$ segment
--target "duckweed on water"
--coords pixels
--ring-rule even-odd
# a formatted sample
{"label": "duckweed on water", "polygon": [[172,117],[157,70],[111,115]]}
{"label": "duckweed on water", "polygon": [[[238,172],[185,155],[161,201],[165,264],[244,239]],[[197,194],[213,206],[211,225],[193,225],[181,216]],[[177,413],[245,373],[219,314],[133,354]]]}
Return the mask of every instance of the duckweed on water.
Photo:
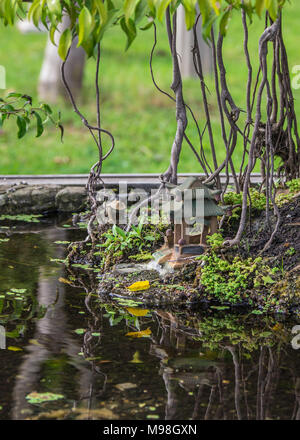
{"label": "duckweed on water", "polygon": [[17,215],[1,215],[0,217],[0,221],[6,220],[15,221],[29,222],[34,223],[38,223],[40,218],[44,216],[40,214],[19,214]]}

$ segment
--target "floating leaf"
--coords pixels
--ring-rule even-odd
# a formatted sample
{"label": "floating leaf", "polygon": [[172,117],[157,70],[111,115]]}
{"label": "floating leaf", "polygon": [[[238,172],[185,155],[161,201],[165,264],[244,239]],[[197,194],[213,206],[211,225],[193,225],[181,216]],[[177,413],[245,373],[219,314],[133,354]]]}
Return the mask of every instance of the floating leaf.
{"label": "floating leaf", "polygon": [[52,393],[48,392],[46,393],[42,393],[32,392],[26,396],[26,398],[28,401],[28,402],[33,404],[46,402],[49,401],[55,401],[64,398],[64,396],[62,395]]}
{"label": "floating leaf", "polygon": [[134,316],[141,317],[142,317],[147,315],[149,311],[148,309],[144,309],[134,308],[129,307],[128,306],[127,311]]}
{"label": "floating leaf", "polygon": [[23,289],[14,288],[10,289],[11,291],[12,292],[17,293],[21,293],[21,294],[26,292],[27,290],[28,289]]}
{"label": "floating leaf", "polygon": [[129,290],[134,291],[146,290],[150,288],[150,284],[148,280],[144,281],[139,281],[132,284],[132,285],[128,287]]}
{"label": "floating leaf", "polygon": [[258,310],[254,310],[250,313],[254,314],[259,315],[263,313],[262,311]]}
{"label": "floating leaf", "polygon": [[132,389],[137,387],[137,385],[132,383],[121,383],[114,386],[121,391],[126,391],[124,390]]}
{"label": "floating leaf", "polygon": [[150,328],[147,328],[146,330],[134,332],[130,332],[125,335],[126,336],[137,338],[144,337],[149,337],[151,334],[152,333]]}
{"label": "floating leaf", "polygon": [[144,363],[140,360],[139,356],[139,352],[137,351],[136,351],[133,356],[133,359],[129,362],[132,363]]}
{"label": "floating leaf", "polygon": [[40,346],[42,347],[43,345],[39,343],[36,339],[31,339],[30,338],[29,343],[33,345]]}
{"label": "floating leaf", "polygon": [[86,330],[81,328],[74,330],[75,333],[80,335],[85,333]]}
{"label": "floating leaf", "polygon": [[94,332],[90,334],[95,337],[99,337],[100,335],[100,333],[98,332]]}
{"label": "floating leaf", "polygon": [[60,282],[66,284],[71,284],[73,283],[69,280],[62,277],[61,277],[57,280]]}
{"label": "floating leaf", "polygon": [[14,346],[10,346],[6,348],[9,350],[12,351],[23,351],[22,348]]}

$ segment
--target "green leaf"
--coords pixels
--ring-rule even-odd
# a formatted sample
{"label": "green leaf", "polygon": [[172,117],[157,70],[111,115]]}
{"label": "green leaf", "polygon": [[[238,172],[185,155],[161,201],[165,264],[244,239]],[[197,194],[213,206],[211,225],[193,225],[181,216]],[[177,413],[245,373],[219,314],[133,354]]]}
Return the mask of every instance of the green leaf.
{"label": "green leaf", "polygon": [[50,13],[56,15],[56,16],[60,16],[62,11],[60,0],[47,0],[47,5]]}
{"label": "green leaf", "polygon": [[47,104],[43,103],[42,105],[42,109],[47,113],[45,114],[51,115],[53,113],[51,107]]}
{"label": "green leaf", "polygon": [[52,44],[56,46],[55,37],[55,33],[57,29],[57,27],[53,24],[52,23],[49,31],[49,36],[50,40],[52,43]]}
{"label": "green leaf", "polygon": [[124,3],[124,7],[125,19],[127,26],[129,21],[129,20],[132,16],[134,13],[138,3],[141,1],[139,0],[125,0]]}
{"label": "green leaf", "polygon": [[229,21],[231,17],[231,15],[232,9],[228,9],[223,15],[220,22],[220,31],[221,35],[225,36],[227,32]]}
{"label": "green leaf", "polygon": [[17,125],[19,129],[17,135],[19,139],[23,137],[26,133],[27,129],[27,126],[25,118],[18,116],[17,119]]}
{"label": "green leaf", "polygon": [[165,12],[167,8],[171,2],[171,0],[160,0],[157,10],[157,16],[160,21],[162,21],[164,17],[165,13]]}
{"label": "green leaf", "polygon": [[72,34],[70,29],[68,28],[66,29],[65,29],[60,38],[58,49],[58,53],[61,59],[64,61],[66,60],[67,55],[72,43]]}
{"label": "green leaf", "polygon": [[21,93],[11,92],[5,97],[8,98],[14,97],[17,98],[21,98],[23,95]]}
{"label": "green leaf", "polygon": [[37,122],[37,132],[36,137],[40,137],[43,133],[44,129],[42,120],[39,114],[35,111],[32,113],[35,115]]}
{"label": "green leaf", "polygon": [[78,47],[89,40],[88,39],[90,36],[93,29],[93,22],[91,14],[87,7],[84,7],[81,11],[79,16],[78,23],[79,28],[78,33],[78,42],[77,47]]}
{"label": "green leaf", "polygon": [[154,23],[152,19],[150,22],[149,20],[149,23],[144,26],[140,28],[140,30],[145,31],[152,27]]}
{"label": "green leaf", "polygon": [[195,22],[196,10],[196,8],[195,8],[197,0],[182,0],[182,3],[184,7],[185,11],[185,18],[187,30],[190,30],[193,26]]}
{"label": "green leaf", "polygon": [[265,7],[265,0],[256,0],[255,8],[257,13],[259,17],[261,17],[264,9]]}
{"label": "green leaf", "polygon": [[252,5],[252,1],[250,0],[244,0],[244,2],[241,6],[245,11],[249,18],[251,23],[252,23],[252,14],[253,10]]}
{"label": "green leaf", "polygon": [[113,225],[112,230],[115,236],[118,235],[124,238],[126,238],[127,237],[126,232],[119,227],[115,225]]}
{"label": "green leaf", "polygon": [[137,24],[146,16],[148,16],[149,8],[148,4],[146,0],[140,0],[137,5],[135,9],[134,20],[135,24]]}
{"label": "green leaf", "polygon": [[75,333],[79,335],[84,334],[86,330],[82,328],[77,328],[79,329],[74,330]]}
{"label": "green leaf", "polygon": [[56,401],[56,400],[64,398],[64,396],[62,395],[51,393],[50,392],[42,393],[33,392],[29,394],[26,397],[29,403],[33,404],[37,404],[49,401]]}
{"label": "green leaf", "polygon": [[268,276],[266,276],[262,277],[264,284],[264,285],[271,284],[275,283],[275,282],[270,276],[269,274]]}
{"label": "green leaf", "polygon": [[208,21],[210,18],[212,14],[212,8],[209,0],[198,0],[198,3],[199,7],[202,17],[202,25],[205,25]]}
{"label": "green leaf", "polygon": [[273,21],[276,21],[278,12],[278,0],[266,0],[266,6],[268,10],[270,16]]}
{"label": "green leaf", "polygon": [[122,29],[125,33],[127,37],[127,43],[125,49],[126,50],[128,49],[134,40],[136,36],[136,28],[134,23],[132,19],[129,19],[128,21],[128,25],[126,24],[125,17],[124,17],[120,20],[120,24]]}
{"label": "green leaf", "polygon": [[103,0],[94,0],[95,4],[96,7],[99,13],[99,14],[101,21],[101,25],[104,25],[107,21],[108,18],[107,3],[102,1]]}
{"label": "green leaf", "polygon": [[34,24],[38,29],[39,27],[40,21],[42,13],[42,7],[41,5],[37,5],[37,6],[34,10],[32,14],[32,20]]}

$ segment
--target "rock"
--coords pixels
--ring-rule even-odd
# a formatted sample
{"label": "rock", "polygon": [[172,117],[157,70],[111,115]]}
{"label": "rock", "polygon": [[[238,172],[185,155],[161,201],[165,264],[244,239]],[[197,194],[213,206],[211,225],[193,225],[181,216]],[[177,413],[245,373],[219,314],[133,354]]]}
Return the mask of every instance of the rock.
{"label": "rock", "polygon": [[52,212],[56,210],[55,203],[55,198],[56,194],[60,187],[58,186],[51,186],[47,187],[43,186],[27,186],[18,188],[13,192],[8,195],[8,202],[6,206],[7,210],[9,210],[11,214],[21,213],[28,214],[36,214],[44,212]]}
{"label": "rock", "polygon": [[0,197],[0,208],[4,207],[5,206],[7,202],[7,198],[6,194],[1,194]]}
{"label": "rock", "polygon": [[30,212],[51,212],[56,211],[56,205],[55,200],[57,192],[60,188],[60,186],[53,185],[46,187],[46,186],[34,188],[31,193],[32,205],[34,211]]}
{"label": "rock", "polygon": [[77,187],[67,187],[60,190],[56,195],[56,199],[55,201],[57,210],[63,212],[74,212],[82,210],[86,206],[87,200],[87,190],[83,187]]}

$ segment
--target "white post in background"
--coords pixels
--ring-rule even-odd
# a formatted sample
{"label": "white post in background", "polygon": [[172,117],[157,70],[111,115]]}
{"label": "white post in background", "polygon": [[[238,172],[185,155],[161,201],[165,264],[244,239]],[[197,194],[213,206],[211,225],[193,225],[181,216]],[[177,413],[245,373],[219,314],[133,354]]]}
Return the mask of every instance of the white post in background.
{"label": "white post in background", "polygon": [[[194,41],[193,30],[187,31],[185,21],[185,12],[183,7],[181,4],[177,10],[177,39],[176,43],[179,62],[181,73],[183,78],[188,78],[197,77],[194,66],[193,61],[192,49],[194,45]],[[203,72],[205,74],[210,74],[213,70],[213,61],[211,48],[203,39],[201,32],[201,19],[200,17],[197,32],[198,43],[201,55]]]}
{"label": "white post in background", "polygon": [[[62,61],[57,52],[57,47],[53,45],[49,37],[40,74],[38,88],[39,98],[44,101],[55,103],[59,95],[70,101],[61,79],[61,69]],[[77,39],[74,39],[70,50],[68,61],[65,66],[65,73],[66,79],[75,98],[79,98],[82,87],[85,62],[85,53],[82,47],[77,48]],[[57,41],[61,32],[69,25],[69,18],[65,16],[61,24],[57,26],[58,30],[55,34],[55,40]]]}
{"label": "white post in background", "polygon": [[0,89],[6,89],[6,72],[5,67],[0,65]]}
{"label": "white post in background", "polygon": [[0,349],[6,349],[6,331],[4,326],[0,325]]}

